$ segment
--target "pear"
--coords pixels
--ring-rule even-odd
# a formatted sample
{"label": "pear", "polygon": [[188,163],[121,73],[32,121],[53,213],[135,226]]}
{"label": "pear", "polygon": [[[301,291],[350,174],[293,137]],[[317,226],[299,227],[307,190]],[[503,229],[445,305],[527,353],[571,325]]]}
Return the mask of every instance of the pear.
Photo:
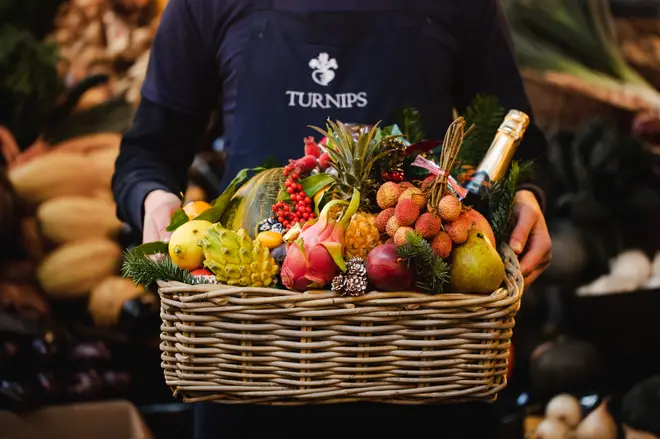
{"label": "pear", "polygon": [[504,264],[496,249],[489,241],[485,234],[474,226],[470,229],[466,242],[453,248],[451,262],[449,291],[460,293],[477,293],[490,294],[500,286],[505,276]]}

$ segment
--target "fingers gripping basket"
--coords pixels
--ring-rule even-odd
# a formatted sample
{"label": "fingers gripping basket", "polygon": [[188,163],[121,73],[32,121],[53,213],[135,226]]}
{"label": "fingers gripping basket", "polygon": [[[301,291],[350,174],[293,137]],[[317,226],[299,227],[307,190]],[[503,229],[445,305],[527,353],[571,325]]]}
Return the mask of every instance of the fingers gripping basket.
{"label": "fingers gripping basket", "polygon": [[447,294],[430,295],[410,292],[372,292],[360,297],[342,297],[331,291],[313,291],[298,293],[277,289],[229,287],[225,285],[187,285],[175,282],[161,282],[159,290],[162,305],[161,350],[165,379],[176,395],[188,402],[211,401],[234,404],[242,403],[291,405],[367,401],[401,404],[422,404],[494,399],[506,383],[507,361],[515,315],[519,308],[523,289],[523,281],[515,255],[507,246],[504,250],[506,273],[505,286],[489,295]]}

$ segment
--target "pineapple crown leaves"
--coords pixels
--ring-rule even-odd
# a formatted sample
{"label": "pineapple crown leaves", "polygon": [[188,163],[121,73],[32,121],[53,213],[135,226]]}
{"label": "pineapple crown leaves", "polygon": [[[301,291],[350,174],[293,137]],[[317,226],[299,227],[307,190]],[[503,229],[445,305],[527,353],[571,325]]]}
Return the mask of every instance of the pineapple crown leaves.
{"label": "pineapple crown leaves", "polygon": [[399,133],[386,136],[380,136],[379,121],[371,129],[367,130],[360,129],[356,139],[351,128],[339,121],[335,122],[328,120],[326,130],[313,126],[309,126],[328,139],[327,148],[330,165],[338,172],[333,177],[343,195],[350,196],[355,188],[361,192],[363,200],[367,199],[371,191],[375,189],[375,181],[369,177],[376,162],[390,154],[391,150],[388,146],[392,139],[400,139],[404,135]]}

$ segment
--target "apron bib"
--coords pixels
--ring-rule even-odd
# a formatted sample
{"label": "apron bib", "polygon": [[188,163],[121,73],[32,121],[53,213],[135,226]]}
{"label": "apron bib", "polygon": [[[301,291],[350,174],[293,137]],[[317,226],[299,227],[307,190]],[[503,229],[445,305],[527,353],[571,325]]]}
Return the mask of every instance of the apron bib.
{"label": "apron bib", "polygon": [[257,3],[244,65],[236,74],[239,78],[234,123],[229,138],[227,166],[223,180],[223,189],[242,168],[259,166],[267,157],[275,157],[282,165],[304,154],[304,137],[317,134],[309,125],[325,128],[326,119],[339,120],[345,123],[391,123],[395,113],[408,105],[413,105],[431,119],[443,124],[450,114],[449,102],[437,102],[420,82],[430,84],[429,75],[441,76],[428,70],[426,59],[432,39],[419,30],[429,26],[429,21],[406,0],[376,0],[353,2],[344,10],[315,10],[312,4],[303,12],[288,11],[285,3],[297,3],[292,0],[262,0]]}

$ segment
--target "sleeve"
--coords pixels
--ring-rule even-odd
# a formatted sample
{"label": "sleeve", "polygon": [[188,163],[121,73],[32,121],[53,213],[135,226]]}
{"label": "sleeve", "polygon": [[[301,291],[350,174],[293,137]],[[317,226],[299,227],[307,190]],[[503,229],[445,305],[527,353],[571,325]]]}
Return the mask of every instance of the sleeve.
{"label": "sleeve", "polygon": [[[194,158],[195,148],[203,136],[213,104],[217,99],[219,81],[215,66],[215,59],[204,40],[186,0],[169,0],[162,17],[151,51],[147,74],[142,89],[142,100],[136,112],[132,126],[123,137],[112,183],[112,187],[117,206],[117,216],[136,230],[143,230],[143,205],[145,197],[153,190],[162,189],[178,194],[186,190],[188,170]],[[200,2],[198,6],[210,4]],[[201,13],[198,7],[195,13]]]}
{"label": "sleeve", "polygon": [[183,113],[198,114],[207,112],[217,98],[219,86],[219,76],[212,47],[213,35],[212,28],[202,32],[198,24],[206,21],[196,19],[200,14],[204,14],[206,8],[200,7],[211,3],[200,2],[196,4],[195,14],[192,13],[187,0],[169,0],[161,19],[151,50],[149,65],[142,89],[142,95],[152,102],[163,105]]}
{"label": "sleeve", "polygon": [[462,15],[464,22],[462,28],[460,57],[457,71],[458,85],[455,90],[455,104],[460,111],[470,104],[476,95],[496,95],[506,110],[515,109],[525,112],[531,117],[531,123],[516,153],[514,160],[533,160],[535,164],[535,173],[531,180],[523,182],[519,188],[532,190],[537,196],[542,207],[545,208],[554,191],[550,173],[547,155],[547,141],[543,133],[534,122],[534,118],[524,87],[523,81],[517,65],[506,19],[499,0],[474,0],[469,2],[469,7],[465,6]]}
{"label": "sleeve", "polygon": [[112,188],[117,207],[117,215],[122,221],[126,222],[135,230],[142,231],[144,213],[143,208],[144,200],[151,191],[161,189],[177,194],[184,192],[187,186],[189,168],[194,158],[195,148],[204,135],[207,119],[176,111],[143,98],[136,112],[132,126],[123,136],[112,182]]}

